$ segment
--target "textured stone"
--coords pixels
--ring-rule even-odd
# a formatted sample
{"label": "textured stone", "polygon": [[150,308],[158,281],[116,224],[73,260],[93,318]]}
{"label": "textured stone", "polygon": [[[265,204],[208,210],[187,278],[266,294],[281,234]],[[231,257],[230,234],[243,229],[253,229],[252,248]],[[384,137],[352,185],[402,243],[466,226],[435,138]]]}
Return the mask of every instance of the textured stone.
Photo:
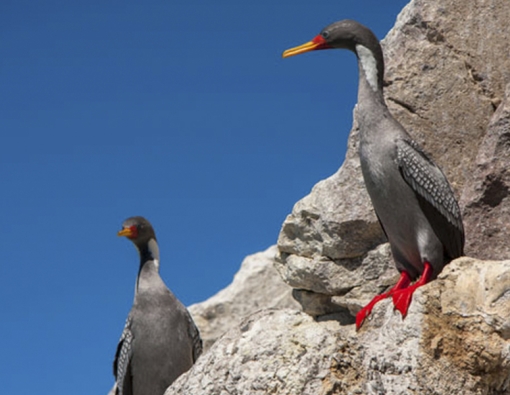
{"label": "textured stone", "polygon": [[484,259],[505,259],[510,258],[510,173],[508,169],[510,169],[510,83],[506,90],[506,96],[491,119],[487,133],[481,145],[476,161],[476,167],[472,179],[467,184],[462,196],[461,202],[464,207],[463,213],[465,226],[467,230],[467,240],[466,253]]}
{"label": "textured stone", "polygon": [[207,300],[189,307],[190,312],[200,331],[204,346],[204,351],[208,349],[222,334],[239,323],[244,317],[262,309],[271,308],[300,308],[291,295],[292,289],[281,280],[273,266],[273,259],[276,252],[276,247],[272,246],[265,251],[248,256],[244,259],[238,272],[230,285]]}
{"label": "textured stone", "polygon": [[[382,392],[405,394],[408,387],[416,394],[447,394],[454,393],[477,394],[510,394],[510,345],[508,333],[510,306],[509,287],[510,261],[480,261],[470,258],[461,258],[448,265],[438,279],[416,294],[408,316],[401,325],[394,318],[390,301],[385,301],[387,309],[379,309],[369,326],[365,326],[362,330],[368,337],[364,340],[377,348],[381,345],[378,361],[369,363],[368,367],[373,368],[373,387]],[[415,351],[407,355],[408,348]]]}
{"label": "textured stone", "polygon": [[329,372],[329,358],[337,348],[335,332],[341,328],[337,322],[332,321],[319,325],[309,316],[298,311],[282,310],[259,312],[245,320],[215,343],[212,349],[198,360],[192,371],[179,379],[166,391],[165,395],[178,394],[250,395],[265,394],[319,394],[322,380]]}
{"label": "textured stone", "polygon": [[278,241],[279,252],[276,259],[276,267],[285,282],[293,287],[330,295],[342,294],[359,285],[361,278],[359,272],[365,270],[362,266],[363,257],[368,251],[384,241],[385,237],[374,213],[362,179],[359,158],[357,154],[358,137],[356,128],[349,138],[349,148],[344,164],[336,174],[318,183],[310,194],[297,203],[283,224]]}
{"label": "textured stone", "polygon": [[283,254],[299,256],[309,260],[320,257],[334,264],[335,260],[354,258],[358,258],[385,239],[374,212],[371,208],[371,204],[362,179],[358,150],[358,129],[354,128],[348,142],[348,149],[344,163],[337,173],[315,185],[311,193],[295,204],[291,214],[287,218],[282,226],[278,242],[278,248]]}
{"label": "textured stone", "polygon": [[359,394],[510,394],[510,280],[510,261],[479,261],[469,258],[461,258],[451,263],[435,281],[421,288],[416,292],[407,317],[404,322],[388,300],[377,305],[371,318],[357,334],[353,325],[341,325],[335,320],[315,321],[312,317],[297,311],[283,310],[261,311],[246,319],[218,340],[209,352],[200,357],[195,366],[181,377],[167,390],[166,395],[179,394],[223,395],[292,394],[310,395]]}
{"label": "textured stone", "polygon": [[281,251],[276,259],[275,265],[285,282],[295,288],[308,290],[329,295],[347,294],[353,289],[367,286],[374,288],[373,282],[380,283],[380,279],[386,279],[388,270],[391,275],[396,273],[390,260],[389,248],[378,247],[358,258],[348,259],[340,259],[332,261],[318,257],[314,259],[306,259],[293,255],[287,257],[284,264]]}
{"label": "textured stone", "polygon": [[292,294],[294,298],[301,306],[304,312],[314,317],[326,316],[334,314],[341,324],[349,324],[354,322],[354,319],[350,312],[346,307],[339,304],[336,304],[331,296],[304,290],[294,289]]}
{"label": "textured stone", "polygon": [[488,0],[461,2],[454,0],[431,1],[427,0],[414,0],[401,12],[394,27],[383,41],[387,67],[385,78],[387,85],[385,94],[392,113],[443,169],[457,192],[461,192],[466,181],[471,179],[474,168],[474,160],[490,119],[504,94],[504,88],[510,76],[510,57],[501,55],[509,52],[510,26],[507,22],[510,17],[510,3],[506,0]]}
{"label": "textured stone", "polygon": [[[317,261],[317,267],[311,265],[307,267],[307,261],[300,260],[295,264],[281,266],[279,259],[275,260],[275,266],[280,269],[280,273],[289,285],[296,287],[293,293],[295,299],[300,303],[302,310],[313,316],[349,311],[353,316],[376,294],[384,291],[395,283],[399,276],[391,258],[389,244],[385,243],[368,252],[361,258],[350,260],[339,260],[335,265],[321,264]],[[297,269],[302,271],[299,276],[291,271]],[[337,280],[338,287],[326,287],[332,284]],[[345,286],[339,282],[343,277]],[[295,278],[300,278],[302,282],[296,282]],[[295,257],[290,257],[292,264],[292,259],[299,259]]]}

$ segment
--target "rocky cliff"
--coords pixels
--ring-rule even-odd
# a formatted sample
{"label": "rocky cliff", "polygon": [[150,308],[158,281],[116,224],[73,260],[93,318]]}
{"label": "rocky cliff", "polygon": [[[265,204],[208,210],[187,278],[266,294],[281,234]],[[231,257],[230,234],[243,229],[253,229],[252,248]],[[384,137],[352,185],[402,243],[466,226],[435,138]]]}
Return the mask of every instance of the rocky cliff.
{"label": "rocky cliff", "polygon": [[[352,324],[355,312],[375,295],[394,283],[398,275],[364,187],[357,154],[357,126],[354,120],[344,164],[334,175],[318,183],[310,194],[297,203],[283,224],[277,247],[248,258],[231,286],[206,302],[193,306],[191,310],[210,348],[190,371],[182,376],[167,390],[166,394],[456,394],[510,394],[510,260],[510,188],[510,84],[510,2],[506,0],[414,0],[406,6],[383,42],[386,63],[385,92],[387,102],[394,115],[445,171],[460,200],[466,231],[466,256],[449,264],[438,279],[417,291],[406,319],[393,312],[391,301],[380,302],[371,318],[357,334]],[[299,306],[290,298],[291,291]]]}

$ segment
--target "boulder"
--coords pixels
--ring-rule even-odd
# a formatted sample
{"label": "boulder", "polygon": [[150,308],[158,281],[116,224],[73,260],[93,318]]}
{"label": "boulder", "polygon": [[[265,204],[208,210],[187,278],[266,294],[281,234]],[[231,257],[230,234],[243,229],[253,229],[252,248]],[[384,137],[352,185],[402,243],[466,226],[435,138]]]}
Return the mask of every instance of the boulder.
{"label": "boulder", "polygon": [[405,321],[387,300],[377,305],[371,318],[360,331],[356,332],[353,325],[341,325],[337,319],[316,319],[302,312],[294,310],[263,310],[243,320],[218,340],[209,351],[200,357],[192,369],[183,375],[166,391],[165,395],[191,394],[212,395],[263,395],[403,394],[509,394],[510,388],[510,261],[481,261],[470,258],[461,258],[448,265],[437,280],[417,290]]}

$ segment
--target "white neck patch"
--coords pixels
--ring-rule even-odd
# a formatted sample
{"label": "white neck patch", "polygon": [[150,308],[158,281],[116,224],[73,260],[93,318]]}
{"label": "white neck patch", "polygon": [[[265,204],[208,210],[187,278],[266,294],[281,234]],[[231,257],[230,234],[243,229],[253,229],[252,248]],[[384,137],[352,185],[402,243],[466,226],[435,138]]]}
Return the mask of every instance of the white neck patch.
{"label": "white neck patch", "polygon": [[356,47],[356,51],[360,60],[361,65],[363,69],[367,80],[369,84],[374,91],[378,91],[378,76],[377,63],[375,58],[373,54],[369,49],[362,45],[358,44]]}
{"label": "white neck patch", "polygon": [[159,248],[157,243],[154,239],[150,239],[148,243],[148,249],[153,259],[155,265],[159,270],[159,262],[160,258],[159,253]]}

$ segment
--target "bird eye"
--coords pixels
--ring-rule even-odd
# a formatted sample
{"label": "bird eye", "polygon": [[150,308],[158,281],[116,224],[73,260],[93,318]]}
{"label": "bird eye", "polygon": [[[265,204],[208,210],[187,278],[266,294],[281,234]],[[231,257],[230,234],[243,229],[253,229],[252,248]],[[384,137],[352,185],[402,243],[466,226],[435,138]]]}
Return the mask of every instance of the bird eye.
{"label": "bird eye", "polygon": [[325,39],[327,39],[329,36],[329,32],[327,31],[323,31],[321,34],[321,36]]}

